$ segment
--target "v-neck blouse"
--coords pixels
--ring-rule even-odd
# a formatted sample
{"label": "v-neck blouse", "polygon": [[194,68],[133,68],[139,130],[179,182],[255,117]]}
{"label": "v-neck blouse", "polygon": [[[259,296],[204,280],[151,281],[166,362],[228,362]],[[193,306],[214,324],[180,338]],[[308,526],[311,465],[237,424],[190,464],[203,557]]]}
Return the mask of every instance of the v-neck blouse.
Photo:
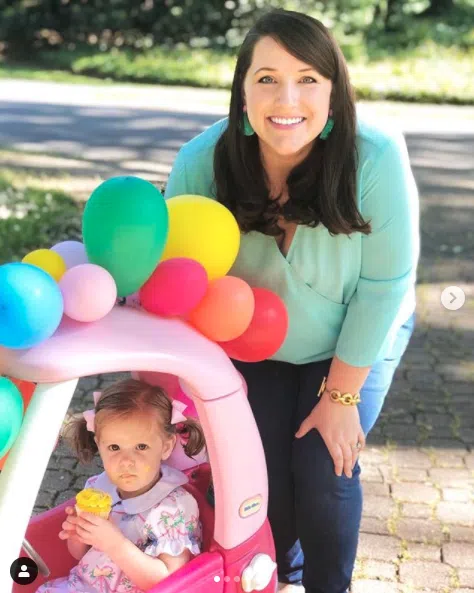
{"label": "v-neck blouse", "polygon": [[[289,317],[288,334],[282,346],[272,358],[298,364],[328,359],[336,355],[349,365],[368,366],[383,358],[390,347],[400,326],[411,316],[415,308],[416,269],[419,255],[419,216],[418,193],[410,166],[405,140],[399,132],[380,128],[358,120],[356,144],[358,157],[357,180],[357,203],[364,219],[371,221],[372,233],[366,236],[359,232],[332,236],[322,223],[315,228],[298,225],[287,255],[283,255],[273,237],[254,231],[242,235],[238,257],[228,274],[242,278],[253,287],[264,287],[277,293],[285,302]],[[227,125],[227,118],[217,122],[180,148],[166,187],[165,198],[187,194],[196,194],[215,199],[213,161],[215,144]]]}

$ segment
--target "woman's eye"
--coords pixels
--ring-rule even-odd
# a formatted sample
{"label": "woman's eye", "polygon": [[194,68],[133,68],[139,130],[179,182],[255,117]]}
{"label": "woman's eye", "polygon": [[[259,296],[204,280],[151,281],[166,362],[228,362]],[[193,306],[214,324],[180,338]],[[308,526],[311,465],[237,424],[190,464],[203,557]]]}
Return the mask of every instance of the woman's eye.
{"label": "woman's eye", "polygon": [[137,447],[138,449],[144,451],[142,450],[146,450],[148,449],[148,445],[142,443],[142,444],[137,445]]}
{"label": "woman's eye", "polygon": [[[268,83],[264,81],[270,81],[270,82],[274,79],[270,76],[268,75],[263,77],[258,81],[263,83],[266,84]],[[303,79],[303,81],[308,81],[312,83],[316,83],[317,82],[314,78],[309,76],[305,76]]]}
{"label": "woman's eye", "polygon": [[111,451],[117,451],[119,450],[119,446],[115,444],[111,444],[113,445],[109,445],[108,449]]}

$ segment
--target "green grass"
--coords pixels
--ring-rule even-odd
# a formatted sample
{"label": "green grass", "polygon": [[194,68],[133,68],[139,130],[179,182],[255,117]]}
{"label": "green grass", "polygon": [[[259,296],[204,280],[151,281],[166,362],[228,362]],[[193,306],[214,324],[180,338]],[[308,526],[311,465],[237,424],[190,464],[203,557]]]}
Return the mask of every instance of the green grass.
{"label": "green grass", "polygon": [[349,65],[352,79],[359,99],[378,99],[457,104],[474,104],[474,50],[462,51],[457,48],[445,48],[428,42],[410,53],[405,52],[393,57],[387,56],[377,60],[356,62]]}
{"label": "green grass", "polygon": [[0,62],[0,79],[24,79],[54,82],[70,83],[79,84],[77,83],[100,85],[107,83],[113,84],[115,82],[111,79],[100,79],[96,77],[88,76],[82,76],[66,70],[50,69],[43,66],[7,64]]}
{"label": "green grass", "polygon": [[[171,85],[225,89],[230,89],[236,57],[230,54],[206,49],[196,50],[180,49],[168,50],[157,47],[145,52],[117,49],[101,52],[89,48],[72,52],[60,51],[40,53],[36,65],[16,65],[0,64],[0,77],[26,78],[64,82],[109,83],[118,82]],[[388,40],[385,49],[380,39],[376,48],[372,45],[362,46],[360,42],[343,45],[349,60],[349,69],[359,99],[372,100],[390,100],[461,104],[474,104],[474,47],[467,45],[462,48],[441,44],[429,39],[424,42],[408,44],[406,49],[395,50]]]}
{"label": "green grass", "polygon": [[70,196],[58,191],[46,191],[32,187],[22,187],[15,184],[7,173],[0,171],[0,264],[19,260],[30,251],[41,248],[49,248],[56,243],[63,240],[81,239],[81,230],[83,205],[74,201]]}

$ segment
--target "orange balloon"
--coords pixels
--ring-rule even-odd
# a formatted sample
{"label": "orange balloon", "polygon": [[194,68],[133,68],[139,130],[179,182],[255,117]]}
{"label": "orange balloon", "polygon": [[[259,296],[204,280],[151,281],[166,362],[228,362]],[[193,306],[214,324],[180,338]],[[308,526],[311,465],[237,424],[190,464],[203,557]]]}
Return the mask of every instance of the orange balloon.
{"label": "orange balloon", "polygon": [[[36,386],[36,384],[31,382],[13,378],[9,378],[17,387],[20,391],[22,395],[24,404],[24,409],[25,413],[30,402]],[[0,472],[3,468],[5,463],[8,456],[8,452],[4,457],[0,459]]]}
{"label": "orange balloon", "polygon": [[206,293],[199,305],[189,314],[189,320],[192,325],[211,340],[224,342],[235,339],[243,333],[249,326],[253,316],[255,304],[254,295],[250,286],[242,279],[231,276],[224,276],[210,282]]}
{"label": "orange balloon", "polygon": [[283,343],[287,335],[289,320],[285,303],[278,295],[268,289],[256,287],[252,289],[254,294],[255,302],[255,312],[248,329],[237,339],[220,344],[230,358],[245,362],[258,362],[269,358],[275,354]]}

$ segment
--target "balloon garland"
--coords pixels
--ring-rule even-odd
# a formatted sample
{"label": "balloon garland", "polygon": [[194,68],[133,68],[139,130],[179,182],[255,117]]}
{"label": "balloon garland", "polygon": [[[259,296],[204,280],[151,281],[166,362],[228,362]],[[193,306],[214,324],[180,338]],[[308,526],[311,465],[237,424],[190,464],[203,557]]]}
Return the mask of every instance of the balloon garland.
{"label": "balloon garland", "polygon": [[86,204],[83,217],[83,241],[62,241],[49,249],[41,248],[26,255],[21,262],[12,262],[0,266],[0,346],[13,349],[31,348],[52,336],[65,316],[81,322],[93,322],[99,320],[120,304],[138,306],[152,314],[167,317],[180,317],[208,338],[218,343],[231,358],[255,363],[270,357],[282,346],[288,327],[287,309],[278,295],[266,289],[250,286],[242,279],[227,275],[238,254],[240,243],[240,230],[232,213],[221,204],[207,197],[195,195],[180,195],[165,201],[160,191],[150,182],[134,176],[120,176],[106,180],[94,190]]}

